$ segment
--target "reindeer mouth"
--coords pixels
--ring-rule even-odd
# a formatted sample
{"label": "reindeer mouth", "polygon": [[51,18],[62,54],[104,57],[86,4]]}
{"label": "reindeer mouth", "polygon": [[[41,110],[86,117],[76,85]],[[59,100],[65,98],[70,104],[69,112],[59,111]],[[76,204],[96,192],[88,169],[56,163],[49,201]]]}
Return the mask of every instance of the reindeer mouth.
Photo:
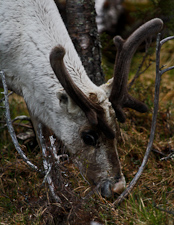
{"label": "reindeer mouth", "polygon": [[124,190],[126,186],[126,184],[124,176],[120,177],[122,178],[117,179],[117,182],[116,183],[112,183],[114,182],[108,179],[104,181],[103,182],[101,185],[101,195],[106,198],[108,198],[114,195],[114,193],[119,194],[121,194]]}

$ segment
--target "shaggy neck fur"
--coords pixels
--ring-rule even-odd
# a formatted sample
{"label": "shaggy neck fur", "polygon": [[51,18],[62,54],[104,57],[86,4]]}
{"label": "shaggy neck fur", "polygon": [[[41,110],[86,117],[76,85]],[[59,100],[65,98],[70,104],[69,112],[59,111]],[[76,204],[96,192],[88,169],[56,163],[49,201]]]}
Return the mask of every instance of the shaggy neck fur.
{"label": "shaggy neck fur", "polygon": [[52,49],[57,45],[62,45],[65,49],[66,53],[64,60],[67,70],[78,87],[89,97],[89,89],[91,93],[97,93],[99,101],[103,101],[106,97],[103,90],[92,83],[88,78],[70,38],[53,0],[40,0],[30,1],[20,0],[13,2],[6,0],[6,3],[2,5],[0,12],[0,23],[4,26],[1,26],[0,41],[0,52],[2,56],[1,60],[0,69],[6,72],[8,88],[13,90],[24,97],[28,107],[35,117],[39,117],[42,121],[50,126],[56,131],[55,122],[60,110],[59,101],[56,96],[56,92],[63,89],[53,72],[49,62],[49,55]]}

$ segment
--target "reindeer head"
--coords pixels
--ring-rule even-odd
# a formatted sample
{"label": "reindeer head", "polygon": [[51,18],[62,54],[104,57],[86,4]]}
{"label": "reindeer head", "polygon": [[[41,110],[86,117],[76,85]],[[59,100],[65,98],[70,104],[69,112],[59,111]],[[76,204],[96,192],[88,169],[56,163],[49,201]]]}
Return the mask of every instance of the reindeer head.
{"label": "reindeer head", "polygon": [[[77,164],[89,181],[96,185],[100,185],[102,195],[106,197],[111,196],[112,192],[121,193],[125,187],[125,180],[121,170],[120,164],[116,147],[116,120],[124,123],[126,118],[123,109],[125,107],[131,108],[143,113],[148,111],[147,106],[143,103],[137,100],[128,94],[127,87],[127,82],[130,64],[134,53],[143,40],[155,33],[159,32],[162,28],[163,22],[159,19],[153,19],[139,28],[125,41],[117,35],[114,39],[114,42],[117,48],[117,52],[114,73],[114,78],[107,83],[99,87],[100,91],[99,93],[91,93],[90,90],[88,96],[74,83],[64,64],[64,60],[65,50],[62,46],[58,46],[53,49],[50,55],[50,62],[53,70],[65,91],[66,92],[58,95],[62,107],[68,104],[74,109],[73,115],[74,121],[67,125],[66,131],[62,131],[61,138],[65,143],[73,157],[76,164]],[[68,135],[68,133],[73,135]]]}

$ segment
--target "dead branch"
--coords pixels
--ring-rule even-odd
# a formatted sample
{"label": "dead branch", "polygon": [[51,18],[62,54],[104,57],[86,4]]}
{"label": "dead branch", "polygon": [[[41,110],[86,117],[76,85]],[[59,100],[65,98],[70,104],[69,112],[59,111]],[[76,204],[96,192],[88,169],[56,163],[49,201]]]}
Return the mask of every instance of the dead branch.
{"label": "dead branch", "polygon": [[174,159],[174,152],[171,153],[167,156],[160,159],[160,161],[165,161],[163,160],[167,161],[166,160]]}
{"label": "dead branch", "polygon": [[[43,173],[43,171],[39,170],[37,166],[36,166],[32,163],[30,161],[26,156],[20,147],[15,133],[14,129],[12,125],[12,121],[11,121],[9,105],[8,100],[8,91],[5,79],[5,73],[2,71],[0,71],[1,79],[2,77],[2,82],[4,90],[3,94],[4,94],[5,105],[6,123],[11,137],[14,145],[17,151],[21,157],[33,170],[38,171]],[[38,134],[39,134],[38,136],[40,140],[41,146],[42,144],[43,163],[45,171],[45,175],[46,174],[43,182],[47,181],[49,188],[54,199],[57,203],[60,203],[61,201],[59,197],[55,194],[54,190],[54,186],[50,173],[52,165],[51,164],[47,162],[46,149],[46,147],[44,143],[44,138],[42,134],[42,131],[41,124],[39,124]],[[15,121],[19,119],[28,119],[28,117],[17,117],[19,118],[15,118],[14,122]]]}
{"label": "dead branch", "polygon": [[[33,129],[33,127],[29,125],[25,124],[17,123],[13,123],[14,126],[18,126],[30,129]],[[6,126],[5,124],[4,127]]]}
{"label": "dead branch", "polygon": [[150,136],[149,140],[144,157],[141,165],[137,173],[126,189],[113,203],[116,206],[122,202],[130,193],[139,179],[146,165],[151,151],[154,138],[155,134],[156,124],[157,116],[159,101],[159,97],[160,83],[162,74],[174,68],[174,66],[170,67],[166,69],[160,70],[160,53],[161,47],[165,42],[169,40],[174,39],[174,36],[164,39],[161,42],[160,39],[161,35],[160,32],[157,36],[156,53],[156,72],[155,89],[154,104],[154,108],[152,120]]}
{"label": "dead branch", "polygon": [[46,181],[47,181],[50,191],[56,203],[61,203],[61,199],[55,194],[55,187],[52,179],[50,173],[52,167],[51,163],[48,162],[48,157],[46,152],[47,152],[45,141],[42,131],[42,125],[40,122],[38,125],[38,131],[37,129],[38,136],[42,150],[43,160],[43,164],[45,172],[45,174],[46,174],[44,178],[43,183]]}
{"label": "dead branch", "polygon": [[[2,103],[5,99],[6,98],[2,98],[1,100],[0,98],[0,103]],[[8,93],[8,97],[13,94],[13,92],[9,92],[11,93]],[[1,70],[1,72],[2,72],[2,71]]]}
{"label": "dead branch", "polygon": [[57,155],[57,152],[55,144],[56,139],[52,136],[49,137],[51,145],[50,148],[50,150],[52,153],[54,157],[54,158],[58,164],[61,162],[61,159],[66,158],[68,160],[69,160],[69,156],[66,154]]}
{"label": "dead branch", "polygon": [[151,151],[160,155],[161,156],[165,156],[167,155],[162,152],[156,149],[152,149]]}
{"label": "dead branch", "polygon": [[[21,115],[16,117],[12,120],[13,125],[25,127],[29,129],[33,129],[33,127],[31,121],[30,117],[29,117],[25,115]],[[31,124],[31,125],[24,124],[18,123],[13,123],[18,120],[19,120],[21,121],[19,122],[26,120],[24,121],[29,121]]]}
{"label": "dead branch", "polygon": [[14,122],[18,120],[23,121],[21,120],[25,120],[31,122],[31,120],[28,116],[24,115],[21,115],[16,117],[11,121]]}
{"label": "dead branch", "polygon": [[38,172],[42,172],[39,168],[32,163],[30,161],[24,153],[20,147],[15,133],[14,128],[13,128],[10,114],[10,110],[8,100],[8,90],[5,78],[5,73],[2,71],[0,71],[0,73],[2,81],[4,92],[3,91],[5,103],[5,109],[6,121],[9,133],[12,139],[13,145],[14,143],[15,148],[23,160],[25,162],[26,162],[29,167]]}
{"label": "dead branch", "polygon": [[[159,57],[158,55],[159,59],[159,64],[160,62],[160,51],[163,44],[170,40],[174,39],[174,36],[169,36],[171,37],[168,37],[160,41],[159,46],[159,53],[158,51]],[[165,69],[161,70],[160,69],[159,67],[159,72],[162,77],[162,73],[163,74],[168,71],[174,69],[174,66],[172,66]]]}

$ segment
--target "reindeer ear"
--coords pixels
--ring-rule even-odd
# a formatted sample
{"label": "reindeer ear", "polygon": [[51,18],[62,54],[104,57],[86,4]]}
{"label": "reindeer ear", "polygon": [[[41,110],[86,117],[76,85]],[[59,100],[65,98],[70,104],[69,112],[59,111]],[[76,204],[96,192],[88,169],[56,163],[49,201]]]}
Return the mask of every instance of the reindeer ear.
{"label": "reindeer ear", "polygon": [[105,83],[100,86],[105,92],[106,95],[109,99],[109,95],[110,96],[113,85],[113,78],[110,79]]}
{"label": "reindeer ear", "polygon": [[59,100],[60,106],[69,113],[74,114],[72,113],[77,113],[81,110],[79,108],[70,97],[69,97],[65,91],[60,91],[56,93],[56,95]]}

